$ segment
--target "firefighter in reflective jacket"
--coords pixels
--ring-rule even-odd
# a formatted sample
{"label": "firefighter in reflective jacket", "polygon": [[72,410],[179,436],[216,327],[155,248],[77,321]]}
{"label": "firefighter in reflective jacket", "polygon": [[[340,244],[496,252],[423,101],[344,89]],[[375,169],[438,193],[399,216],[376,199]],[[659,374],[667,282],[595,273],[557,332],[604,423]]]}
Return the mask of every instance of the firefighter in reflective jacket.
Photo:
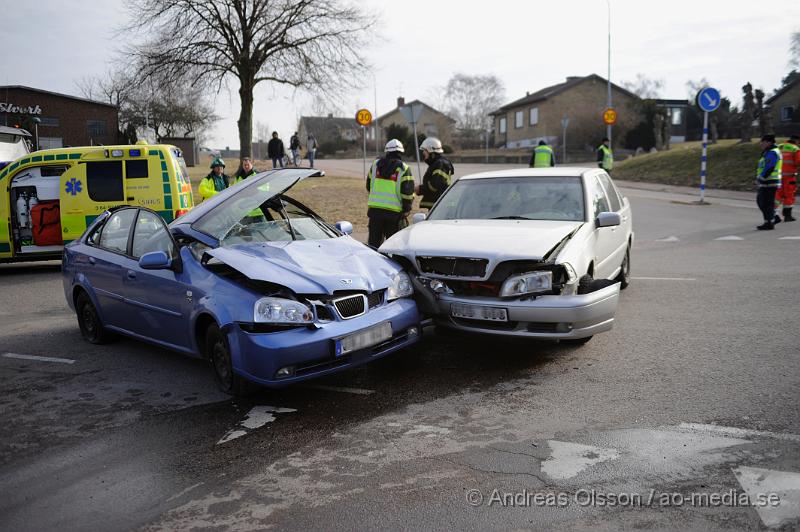
{"label": "firefighter in reflective jacket", "polygon": [[416,194],[422,196],[420,204],[421,208],[430,209],[443,193],[449,186],[454,172],[454,168],[451,162],[442,155],[443,151],[442,143],[436,137],[428,137],[421,143],[420,147],[424,160],[429,165],[423,177],[422,184],[416,187]]}
{"label": "firefighter in reflective jacket", "polygon": [[378,248],[384,240],[398,231],[402,220],[407,222],[407,217],[412,207],[414,188],[414,181],[409,166],[402,161],[403,146],[400,141],[393,139],[386,143],[384,157],[375,160],[369,171],[366,182],[366,187],[369,192],[368,205],[368,227],[369,231],[368,244],[373,247]]}
{"label": "firefighter in reflective jacket", "polygon": [[529,167],[534,168],[555,167],[555,160],[554,153],[551,147],[547,145],[544,140],[540,140],[537,147],[534,150],[530,162]]}
{"label": "firefighter in reflective jacket", "polygon": [[610,147],[610,139],[606,137],[602,139],[602,143],[597,150],[597,157],[598,167],[603,169],[610,174],[613,167],[613,153]]}
{"label": "firefighter in reflective jacket", "polygon": [[792,209],[795,202],[795,197],[797,186],[798,169],[800,166],[800,146],[798,146],[800,139],[797,135],[791,135],[787,142],[778,145],[782,155],[782,164],[781,168],[782,180],[781,186],[776,193],[776,209],[782,205],[783,220],[788,222],[797,220],[792,215]]}
{"label": "firefighter in reflective jacket", "polygon": [[203,201],[209,198],[228,187],[230,183],[230,179],[228,175],[224,174],[225,163],[221,157],[215,157],[210,165],[211,171],[208,175],[201,180],[198,189]]}
{"label": "firefighter in reflective jacket", "polygon": [[762,154],[757,166],[756,183],[758,187],[757,198],[757,204],[763,215],[764,223],[756,228],[760,230],[770,230],[774,228],[775,209],[774,209],[776,193],[781,184],[782,154],[775,144],[775,135],[764,135],[761,139]]}

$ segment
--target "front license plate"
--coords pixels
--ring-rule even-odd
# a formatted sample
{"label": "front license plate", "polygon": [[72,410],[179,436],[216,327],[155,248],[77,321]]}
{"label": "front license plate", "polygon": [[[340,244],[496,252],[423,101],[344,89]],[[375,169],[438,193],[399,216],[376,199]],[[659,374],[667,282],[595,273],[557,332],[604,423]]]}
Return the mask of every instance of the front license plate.
{"label": "front license plate", "polygon": [[393,334],[391,323],[387,321],[350,335],[340,338],[335,341],[335,355],[340,356],[349,353],[377,345],[392,338]]}
{"label": "front license plate", "polygon": [[451,316],[456,317],[489,321],[504,322],[508,321],[507,310],[503,308],[466,304],[454,304],[451,304]]}

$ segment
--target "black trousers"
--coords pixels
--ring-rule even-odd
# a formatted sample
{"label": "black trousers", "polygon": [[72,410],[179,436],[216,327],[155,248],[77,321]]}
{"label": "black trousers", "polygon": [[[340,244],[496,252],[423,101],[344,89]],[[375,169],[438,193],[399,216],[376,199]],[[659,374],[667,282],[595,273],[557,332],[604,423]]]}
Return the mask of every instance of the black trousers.
{"label": "black trousers", "polygon": [[763,215],[764,221],[772,222],[775,216],[775,198],[777,190],[777,187],[759,187],[757,193],[757,204]]}
{"label": "black trousers", "polygon": [[396,233],[399,229],[399,224],[402,214],[378,208],[368,208],[368,244],[373,247],[377,248],[382,244],[384,240]]}

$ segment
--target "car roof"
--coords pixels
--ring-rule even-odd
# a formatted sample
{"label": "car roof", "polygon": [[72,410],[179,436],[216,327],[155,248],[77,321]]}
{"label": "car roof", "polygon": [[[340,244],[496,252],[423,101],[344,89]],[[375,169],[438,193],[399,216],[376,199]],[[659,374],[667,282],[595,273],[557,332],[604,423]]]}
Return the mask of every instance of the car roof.
{"label": "car roof", "polygon": [[526,168],[499,170],[471,174],[460,177],[459,180],[470,179],[484,179],[514,177],[580,177],[587,173],[600,171],[596,168],[586,167],[565,167],[533,168]]}

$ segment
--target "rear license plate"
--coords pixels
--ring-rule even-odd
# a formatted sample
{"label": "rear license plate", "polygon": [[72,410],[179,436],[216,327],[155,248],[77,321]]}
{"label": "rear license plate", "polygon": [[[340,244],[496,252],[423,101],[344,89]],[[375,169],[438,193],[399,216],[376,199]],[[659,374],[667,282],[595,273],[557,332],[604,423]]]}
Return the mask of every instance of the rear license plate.
{"label": "rear license plate", "polygon": [[345,354],[374,346],[392,338],[393,334],[391,323],[387,321],[350,335],[340,338],[335,341],[335,356],[341,356]]}
{"label": "rear license plate", "polygon": [[466,304],[454,304],[451,304],[451,316],[456,317],[489,321],[504,322],[508,322],[507,309],[503,308]]}

